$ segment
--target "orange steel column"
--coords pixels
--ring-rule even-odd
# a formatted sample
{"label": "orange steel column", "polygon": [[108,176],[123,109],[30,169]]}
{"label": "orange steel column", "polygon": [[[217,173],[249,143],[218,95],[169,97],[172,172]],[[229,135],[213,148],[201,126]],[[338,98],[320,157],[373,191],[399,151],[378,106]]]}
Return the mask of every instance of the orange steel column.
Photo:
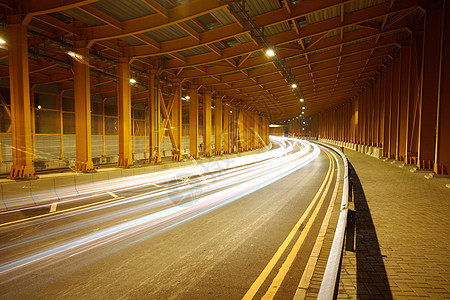
{"label": "orange steel column", "polygon": [[401,55],[399,51],[394,54],[393,67],[392,92],[391,107],[391,117],[390,130],[391,132],[390,137],[389,158],[395,159],[397,150],[397,129],[398,111],[398,107],[400,92],[401,65]]}
{"label": "orange steel column", "polygon": [[222,110],[222,99],[219,97],[215,99],[215,101],[214,120],[215,126],[214,130],[215,136],[215,155],[222,155],[222,141],[223,143],[222,136],[223,129],[222,118],[223,113]]}
{"label": "orange steel column", "polygon": [[94,169],[91,150],[91,112],[90,89],[89,60],[89,50],[86,46],[86,41],[74,41],[74,51],[83,57],[83,64],[76,60],[74,60],[74,85],[75,107],[76,144],[76,157],[75,170],[85,172],[93,171]]}
{"label": "orange steel column", "polygon": [[381,72],[379,86],[380,90],[379,95],[379,111],[380,109],[379,116],[379,136],[378,147],[382,147],[384,146],[385,124],[386,121],[385,116],[386,94],[386,68]]}
{"label": "orange steel column", "polygon": [[385,88],[385,101],[384,128],[383,151],[383,156],[389,157],[389,153],[391,136],[391,124],[392,120],[391,116],[392,98],[392,86],[393,70],[392,63],[388,63],[386,71]]}
{"label": "orange steel column", "polygon": [[407,123],[408,125],[406,150],[407,156],[406,160],[408,164],[417,164],[418,142],[418,129],[419,119],[418,114],[419,110],[420,88],[420,79],[421,71],[422,53],[423,47],[422,43],[423,39],[423,31],[414,31],[412,35],[411,46],[411,63],[410,61],[411,69],[410,94],[410,100],[408,103],[408,113],[407,117],[408,119]]}
{"label": "orange steel column", "polygon": [[158,73],[156,69],[151,69],[149,73],[148,91],[149,121],[149,157],[148,162],[151,163],[153,158],[155,164],[161,162],[161,154],[160,145],[158,144],[160,131],[161,121],[159,91],[159,84]]}
{"label": "orange steel column", "polygon": [[8,16],[8,20],[7,29],[8,33],[9,49],[8,53],[9,59],[10,89],[11,111],[12,144],[13,162],[9,177],[12,178],[35,178],[35,172],[32,160],[31,117],[29,80],[28,58],[27,35],[27,26],[21,23],[21,17],[17,16]]}
{"label": "orange steel column", "polygon": [[203,98],[203,146],[204,156],[209,157],[210,157],[212,153],[211,150],[211,121],[212,123],[211,116],[211,92],[208,88],[204,91]]}
{"label": "orange steel column", "polygon": [[195,159],[199,157],[198,150],[198,141],[199,129],[198,125],[199,121],[198,88],[198,85],[190,84],[189,117],[189,125],[190,147],[190,153],[191,157]]}
{"label": "orange steel column", "polygon": [[440,57],[440,62],[441,68],[439,82],[440,85],[438,97],[438,112],[436,142],[436,150],[435,157],[434,172],[438,174],[450,174],[450,140],[449,136],[450,128],[450,120],[449,116],[450,112],[450,62],[450,3],[444,1],[443,20]]}
{"label": "orange steel column", "polygon": [[367,126],[368,132],[368,145],[373,146],[374,123],[374,84],[375,83],[371,82],[369,87],[368,110],[368,128]]}
{"label": "orange steel column", "polygon": [[128,57],[119,57],[118,64],[118,118],[119,122],[118,126],[119,142],[119,152],[118,167],[127,167],[133,165],[131,135],[131,130],[132,126],[131,119],[131,97],[130,74],[130,67]]}
{"label": "orange steel column", "polygon": [[379,77],[375,79],[374,86],[374,102],[373,100],[374,106],[373,105],[374,111],[374,116],[373,125],[374,123],[373,132],[373,141],[372,146],[378,147],[379,145],[379,134],[380,114],[380,101],[379,97],[380,93],[380,77]]}
{"label": "orange steel column", "polygon": [[259,148],[259,142],[258,144],[259,136],[259,116],[257,113],[253,113],[253,148],[255,149]]}
{"label": "orange steel column", "polygon": [[407,155],[406,151],[407,137],[407,127],[408,103],[410,100],[410,83],[411,77],[410,71],[411,43],[410,41],[411,37],[407,37],[409,38],[405,40],[401,43],[401,69],[400,92],[400,96],[398,106],[397,134],[397,143],[396,160],[401,161],[407,162],[406,159]]}
{"label": "orange steel column", "polygon": [[230,152],[230,108],[228,105],[224,105],[223,108],[223,127],[224,145],[223,143],[224,150],[224,154],[229,154]]}
{"label": "orange steel column", "polygon": [[439,61],[441,29],[442,10],[436,7],[426,9],[423,50],[421,91],[422,95],[420,110],[419,127],[418,156],[418,161],[417,166],[420,168],[430,169],[434,168],[436,127],[436,111],[438,92]]}
{"label": "orange steel column", "polygon": [[172,160],[181,161],[183,157],[182,150],[182,102],[181,98],[182,94],[182,86],[180,80],[172,81],[174,88],[175,94],[173,100],[171,126],[172,124],[173,130],[174,140],[176,144],[176,148],[174,148],[172,144]]}

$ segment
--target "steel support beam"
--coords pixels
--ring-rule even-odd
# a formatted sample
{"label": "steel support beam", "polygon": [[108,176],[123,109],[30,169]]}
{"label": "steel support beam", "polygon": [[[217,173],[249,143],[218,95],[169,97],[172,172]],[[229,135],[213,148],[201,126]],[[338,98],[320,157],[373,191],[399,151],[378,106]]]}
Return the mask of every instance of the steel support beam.
{"label": "steel support beam", "polygon": [[172,118],[172,128],[174,139],[174,143],[172,143],[172,160],[177,161],[181,161],[183,157],[182,152],[182,99],[181,101],[182,90],[181,81],[174,81],[173,83],[174,93],[173,97]]}
{"label": "steel support beam", "polygon": [[211,90],[207,89],[206,89],[203,94],[203,146],[204,156],[209,158],[212,154],[211,147],[211,128],[212,124],[211,107]]}
{"label": "steel support beam", "polygon": [[198,125],[199,121],[199,108],[198,89],[198,85],[191,84],[189,92],[190,99],[189,106],[189,125],[190,147],[190,156],[196,160],[199,156],[198,149],[199,141],[198,143],[199,129]]}
{"label": "steel support beam", "polygon": [[223,143],[222,136],[223,129],[222,118],[223,113],[222,110],[222,99],[218,97],[218,98],[215,99],[214,120],[214,124],[215,144],[215,155],[222,155],[222,141]]}
{"label": "steel support beam", "polygon": [[9,57],[10,87],[12,138],[13,164],[9,176],[11,179],[20,178],[35,178],[35,172],[32,159],[31,118],[30,98],[27,37],[27,26],[22,24],[22,18],[17,16],[9,16],[7,22]]}
{"label": "steel support beam", "polygon": [[131,111],[131,97],[130,74],[130,66],[128,57],[119,57],[118,70],[118,116],[119,124],[118,128],[119,140],[119,152],[118,167],[128,167],[133,165],[131,137],[132,124]]}
{"label": "steel support beam", "polygon": [[444,1],[442,28],[441,39],[440,64],[441,65],[439,80],[440,87],[439,88],[437,108],[437,123],[436,148],[434,168],[434,172],[438,174],[450,174],[450,140],[449,136],[450,128],[450,119],[448,115],[450,111],[450,31],[450,5],[449,1]]}
{"label": "steel support beam", "polygon": [[437,106],[438,90],[440,46],[441,29],[442,9],[434,6],[426,11],[425,19],[424,40],[423,46],[422,75],[421,89],[422,95],[420,108],[418,152],[418,158],[417,167],[425,169],[432,169],[434,165],[435,154]]}
{"label": "steel support beam", "polygon": [[401,161],[407,162],[407,148],[408,116],[408,103],[411,101],[410,96],[411,66],[410,64],[411,60],[411,35],[401,43],[401,69],[400,92],[400,96],[398,106],[397,134],[397,143],[396,160]]}

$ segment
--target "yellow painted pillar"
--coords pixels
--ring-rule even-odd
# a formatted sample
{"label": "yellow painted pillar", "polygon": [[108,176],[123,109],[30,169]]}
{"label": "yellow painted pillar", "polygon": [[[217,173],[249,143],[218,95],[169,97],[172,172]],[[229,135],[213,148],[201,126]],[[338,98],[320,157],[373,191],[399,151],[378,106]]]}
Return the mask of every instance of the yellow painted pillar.
{"label": "yellow painted pillar", "polygon": [[78,61],[74,59],[74,83],[75,105],[76,158],[75,170],[85,172],[89,172],[94,170],[92,159],[91,146],[91,111],[90,88],[89,63],[89,50],[86,46],[86,41],[74,41],[74,50],[77,54],[82,56],[83,60]]}
{"label": "yellow painted pillar", "polygon": [[127,167],[133,165],[131,134],[132,122],[131,113],[131,88],[129,78],[130,80],[130,66],[128,57],[119,57],[118,72],[118,113],[119,125],[118,129],[119,137],[119,154],[118,167]]}
{"label": "yellow painted pillar", "polygon": [[149,157],[148,162],[151,163],[153,158],[155,163],[161,163],[161,154],[160,145],[158,144],[160,131],[161,122],[160,103],[159,82],[158,73],[156,69],[151,69],[149,73],[148,92],[149,119],[149,126],[150,130],[149,135]]}
{"label": "yellow painted pillar", "polygon": [[216,98],[215,101],[214,119],[215,123],[215,155],[222,155],[222,141],[223,143],[222,136],[223,129],[222,120],[222,99],[220,98]]}
{"label": "yellow painted pillar", "polygon": [[224,144],[223,142],[224,150],[224,154],[229,154],[230,152],[230,109],[228,105],[224,105],[223,108],[224,108],[223,115],[223,128]]}
{"label": "yellow painted pillar", "polygon": [[189,124],[190,146],[190,155],[195,159],[199,158],[198,147],[198,141],[199,129],[198,125],[199,121],[198,87],[198,85],[190,85],[190,90],[189,97],[190,95],[189,110]]}
{"label": "yellow painted pillar", "polygon": [[[238,121],[237,136],[237,151],[240,152],[244,151],[245,145],[245,139],[244,120],[244,110],[240,108],[239,108],[237,112]],[[237,105],[236,108],[238,108]]]}
{"label": "yellow painted pillar", "polygon": [[59,110],[60,118],[59,122],[60,130],[60,158],[61,160],[64,159],[64,139],[63,116],[63,92],[65,91],[61,91],[59,94]]}
{"label": "yellow painted pillar", "polygon": [[102,105],[102,157],[105,157],[106,155],[106,143],[105,126],[105,102],[107,99],[108,98],[103,98]]}
{"label": "yellow painted pillar", "polygon": [[211,116],[211,91],[209,90],[205,90],[203,98],[203,142],[204,156],[209,157],[211,156],[211,121],[212,123]]}
{"label": "yellow painted pillar", "polygon": [[182,161],[182,108],[181,91],[182,87],[181,82],[178,80],[173,82],[175,95],[174,94],[172,113],[172,123],[174,138],[176,145],[172,145],[172,160],[178,161]]}
{"label": "yellow painted pillar", "polygon": [[8,22],[7,26],[9,46],[8,56],[9,60],[10,88],[11,110],[12,139],[13,159],[13,164],[10,173],[10,178],[35,178],[35,172],[32,160],[31,118],[29,79],[28,58],[27,35],[27,26],[22,24],[21,16],[8,16]]}

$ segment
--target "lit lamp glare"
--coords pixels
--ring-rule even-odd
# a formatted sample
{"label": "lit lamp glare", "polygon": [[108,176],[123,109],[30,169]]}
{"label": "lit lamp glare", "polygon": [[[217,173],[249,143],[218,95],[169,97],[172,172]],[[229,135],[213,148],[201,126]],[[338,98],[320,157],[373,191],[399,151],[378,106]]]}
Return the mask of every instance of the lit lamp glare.
{"label": "lit lamp glare", "polygon": [[267,49],[265,53],[266,53],[267,56],[271,57],[275,56],[275,51],[273,49],[269,48],[270,49]]}
{"label": "lit lamp glare", "polygon": [[6,44],[7,43],[6,40],[1,37],[0,38],[0,44]]}
{"label": "lit lamp glare", "polygon": [[300,102],[304,102],[304,99],[302,98],[301,97]]}
{"label": "lit lamp glare", "polygon": [[290,86],[293,88],[296,88],[297,86],[298,85],[294,83]]}
{"label": "lit lamp glare", "polygon": [[134,78],[132,78],[128,81],[133,84],[137,82]]}
{"label": "lit lamp glare", "polygon": [[185,99],[189,100],[191,98],[189,97],[191,96],[187,95],[186,94]]}

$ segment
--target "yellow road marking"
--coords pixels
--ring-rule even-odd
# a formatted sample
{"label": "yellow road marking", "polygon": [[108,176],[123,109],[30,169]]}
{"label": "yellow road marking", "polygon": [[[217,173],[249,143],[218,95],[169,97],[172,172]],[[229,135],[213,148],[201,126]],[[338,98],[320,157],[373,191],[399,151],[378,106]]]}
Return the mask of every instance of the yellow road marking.
{"label": "yellow road marking", "polygon": [[[117,200],[123,197],[118,197],[116,198],[108,199],[98,202],[96,202],[84,205],[71,208],[63,210],[52,212],[52,215],[59,214],[75,210],[93,206]],[[44,215],[39,215],[23,219],[21,219],[5,223],[0,224],[0,227],[24,222],[41,218],[48,216],[48,214],[42,214]]]}
{"label": "yellow road marking", "polygon": [[108,194],[115,198],[116,198],[120,197],[115,194],[116,193],[111,192],[107,192]]}
{"label": "yellow road marking", "polygon": [[277,251],[258,277],[249,289],[242,299],[252,299],[256,294],[270,273],[273,269],[280,258],[294,237],[319,198],[326,183],[331,174],[332,164],[330,163],[329,169],[323,182],[310,204],[301,217]]}
{"label": "yellow road marking", "polygon": [[[336,181],[335,186],[326,215],[324,219],[318,236],[304,271],[301,278],[295,294],[293,300],[302,300],[306,298],[306,292],[310,285],[319,257],[320,253],[331,216],[331,214],[334,208],[339,188],[340,176],[338,163],[335,158],[336,164],[337,162],[338,173]],[[329,152],[326,148],[325,150]]]}
{"label": "yellow road marking", "polygon": [[[325,199],[332,181],[333,176],[330,176],[326,187],[322,194],[320,200],[316,206],[305,227],[302,231],[298,239],[289,253],[285,261],[279,270],[278,274],[275,277],[266,293],[262,298],[263,300],[269,299],[273,299],[275,295],[278,291],[284,279],[292,265],[298,253],[313,225],[317,217]],[[334,174],[335,165],[331,162],[333,166],[332,170],[332,174]],[[327,154],[330,159],[330,156],[327,152]]]}
{"label": "yellow road marking", "polygon": [[49,212],[51,213],[56,211],[57,206],[57,202],[56,202],[52,203],[52,204],[50,208],[50,211]]}
{"label": "yellow road marking", "polygon": [[[302,231],[298,239],[291,250],[281,268],[280,268],[278,273],[275,277],[266,293],[261,299],[273,299],[273,298],[279,289],[284,279],[293,263],[311,228],[316,219],[325,199],[332,181],[332,175],[329,179],[326,187],[319,202],[315,208],[305,227]],[[334,173],[334,163],[333,165],[332,174]],[[327,152],[327,154],[330,159],[330,154],[329,156]]]}

